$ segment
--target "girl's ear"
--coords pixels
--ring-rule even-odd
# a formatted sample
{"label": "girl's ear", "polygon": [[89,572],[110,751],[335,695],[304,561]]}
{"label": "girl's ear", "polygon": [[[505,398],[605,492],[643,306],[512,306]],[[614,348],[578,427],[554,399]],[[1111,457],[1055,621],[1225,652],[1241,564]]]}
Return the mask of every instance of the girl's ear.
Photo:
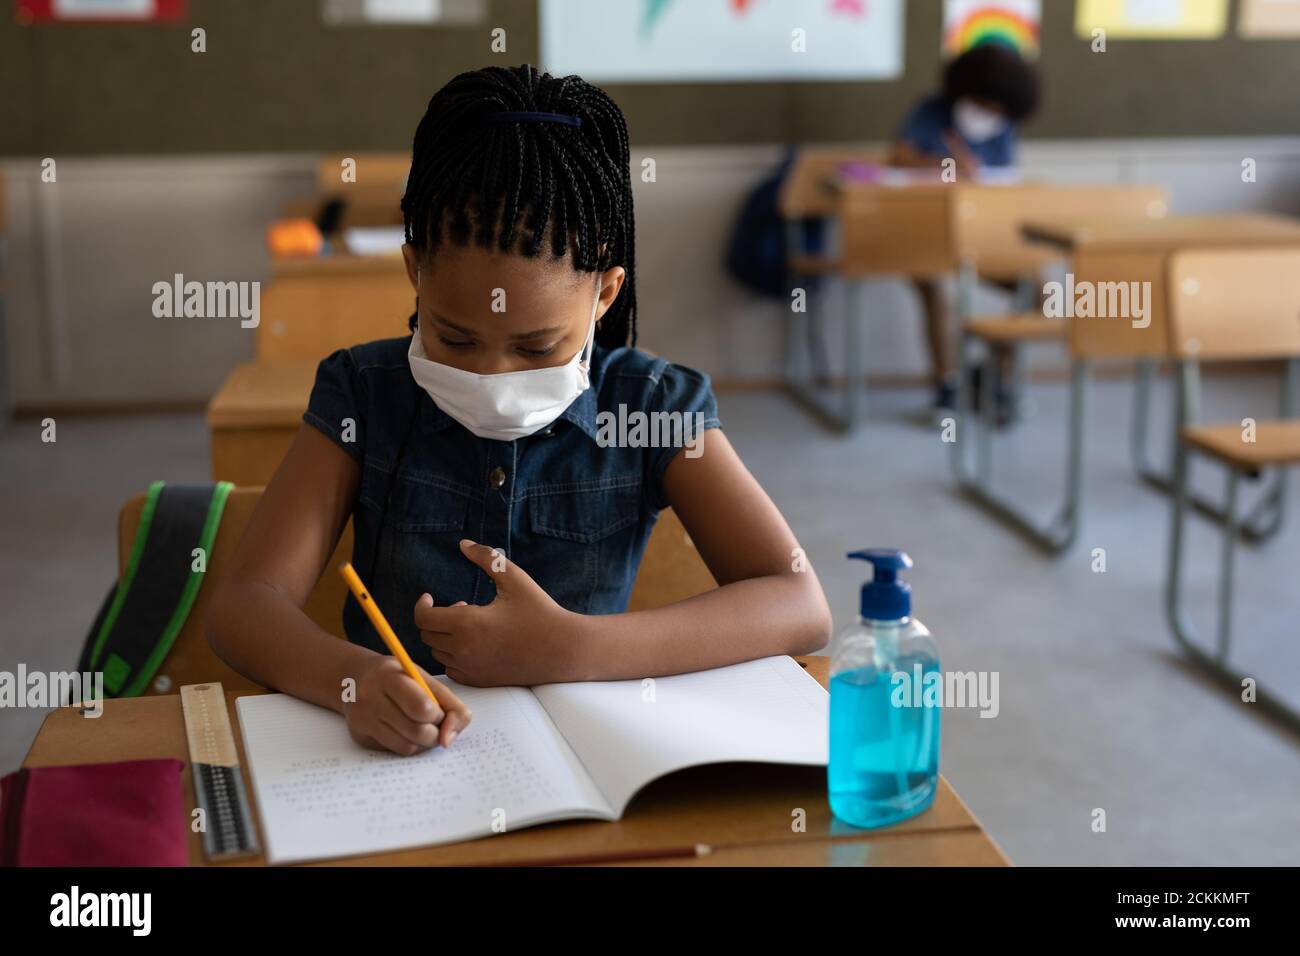
{"label": "girl's ear", "polygon": [[412,287],[418,296],[419,289],[420,253],[408,243],[404,243],[401,248],[405,269]]}
{"label": "girl's ear", "polygon": [[[608,294],[609,306],[603,310],[601,319],[617,299],[627,275],[626,270],[621,266],[613,266],[602,274],[600,280],[602,288],[601,298],[604,302]],[[612,285],[612,289],[605,288]]]}

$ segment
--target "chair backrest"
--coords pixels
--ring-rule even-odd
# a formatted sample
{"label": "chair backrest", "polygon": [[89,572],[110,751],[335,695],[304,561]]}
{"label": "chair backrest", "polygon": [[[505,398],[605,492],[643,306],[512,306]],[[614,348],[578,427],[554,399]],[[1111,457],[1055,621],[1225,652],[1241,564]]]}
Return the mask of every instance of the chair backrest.
{"label": "chair backrest", "polygon": [[[178,692],[180,685],[219,680],[227,691],[254,691],[259,686],[229,667],[212,652],[203,633],[202,625],[214,588],[212,584],[229,567],[244,530],[261,496],[262,487],[236,488],[228,497],[220,526],[208,558],[206,576],[189,616],[157,674],[169,678],[170,687],[159,692],[151,681],[147,694]],[[680,601],[717,586],[674,512],[663,511],[650,539],[629,603],[629,610],[642,610]],[[305,611],[315,623],[334,636],[343,637],[341,615],[346,589],[335,568],[352,555],[353,531],[349,522],[321,577],[309,597]],[[118,526],[118,574],[127,566],[146,495],[140,494],[127,501],[120,512]]]}
{"label": "chair backrest", "polygon": [[1277,359],[1300,357],[1300,248],[1202,248],[1175,253],[1169,263],[1169,352],[1176,358],[1212,361]]}

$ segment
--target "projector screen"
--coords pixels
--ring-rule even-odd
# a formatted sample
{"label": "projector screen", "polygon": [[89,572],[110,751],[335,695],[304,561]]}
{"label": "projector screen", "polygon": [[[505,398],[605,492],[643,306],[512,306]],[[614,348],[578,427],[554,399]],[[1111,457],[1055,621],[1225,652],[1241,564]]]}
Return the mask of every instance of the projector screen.
{"label": "projector screen", "polygon": [[545,70],[557,74],[576,73],[591,81],[644,81],[648,82],[891,79],[901,75],[903,67],[903,0],[540,0],[541,54]]}

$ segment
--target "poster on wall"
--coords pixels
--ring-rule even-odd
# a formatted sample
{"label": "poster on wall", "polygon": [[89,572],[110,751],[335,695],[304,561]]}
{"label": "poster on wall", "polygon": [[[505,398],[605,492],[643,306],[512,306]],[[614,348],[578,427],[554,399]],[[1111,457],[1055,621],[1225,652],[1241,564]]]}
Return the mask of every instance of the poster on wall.
{"label": "poster on wall", "polygon": [[1103,29],[1110,38],[1177,39],[1208,39],[1222,36],[1226,30],[1228,6],[1228,0],[1078,0],[1076,7],[1076,33],[1081,37],[1090,39],[1095,29]]}
{"label": "poster on wall", "polygon": [[1040,46],[1041,0],[945,0],[941,50],[946,58],[951,58],[983,42],[1000,42],[1016,50],[1023,58],[1031,60],[1038,58]]}
{"label": "poster on wall", "polygon": [[172,21],[182,19],[186,13],[187,0],[15,0],[14,12],[16,23],[23,24],[62,22],[133,22]]}
{"label": "poster on wall", "polygon": [[435,26],[440,25],[461,26],[482,23],[486,17],[486,0],[321,0],[322,21],[329,26]]}
{"label": "poster on wall", "polygon": [[809,80],[818,79],[890,79],[903,73],[903,0],[805,0],[797,5],[782,0],[602,0],[540,0],[541,57],[546,70],[556,74],[576,73],[594,82],[620,81],[647,82]]}
{"label": "poster on wall", "polygon": [[1241,0],[1238,27],[1240,36],[1253,39],[1264,38],[1300,38],[1300,0]]}

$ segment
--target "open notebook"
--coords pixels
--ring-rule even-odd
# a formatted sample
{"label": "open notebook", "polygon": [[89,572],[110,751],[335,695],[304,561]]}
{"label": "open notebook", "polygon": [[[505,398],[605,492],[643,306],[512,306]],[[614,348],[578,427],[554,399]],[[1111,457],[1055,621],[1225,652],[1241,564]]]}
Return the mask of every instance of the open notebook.
{"label": "open notebook", "polygon": [[524,688],[473,688],[447,682],[474,712],[473,722],[447,751],[439,748],[408,758],[369,750],[352,741],[342,716],[283,694],[240,697],[237,708],[269,862],[278,863],[371,853],[469,839],[561,819],[619,820],[636,791],[658,777],[694,765],[739,761],[822,766],[827,761],[828,693],[790,657],[774,657],[701,672],[642,681],[571,683]]}

